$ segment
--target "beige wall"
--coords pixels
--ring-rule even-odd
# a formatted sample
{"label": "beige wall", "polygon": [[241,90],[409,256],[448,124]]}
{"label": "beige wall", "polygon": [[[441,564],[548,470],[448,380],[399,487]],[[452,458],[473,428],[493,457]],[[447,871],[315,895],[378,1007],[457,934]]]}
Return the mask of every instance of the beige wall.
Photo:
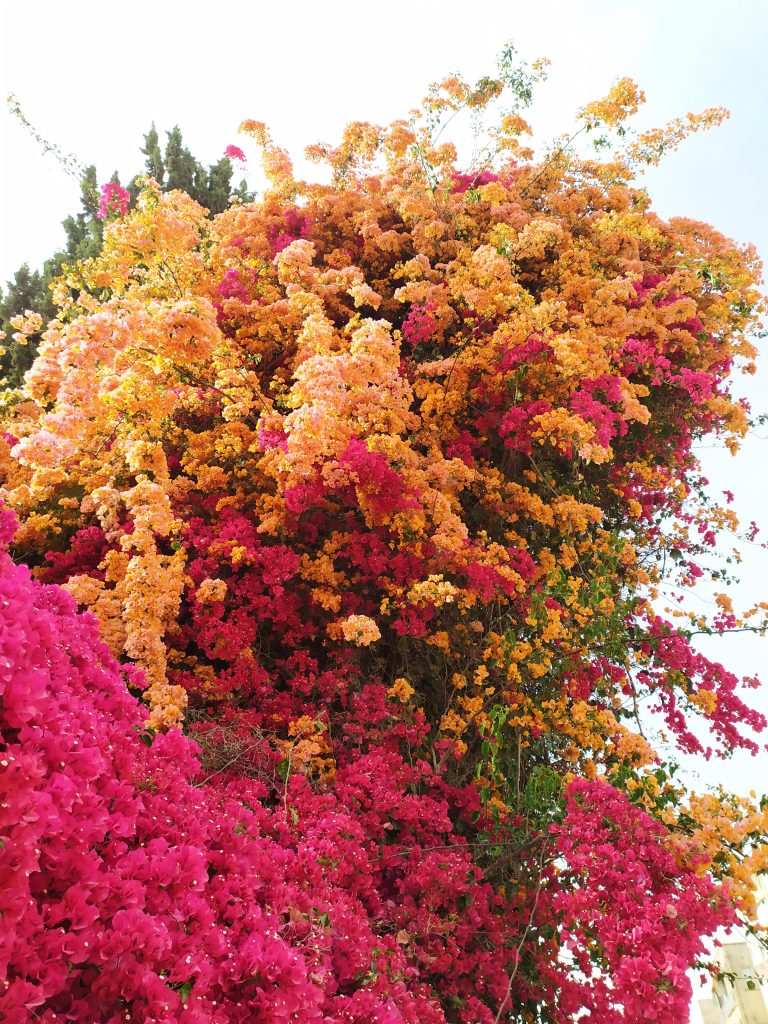
{"label": "beige wall", "polygon": [[716,958],[723,975],[712,983],[712,998],[698,1001],[704,1024],[768,1024],[768,1005],[766,1001],[768,986],[766,979],[766,951],[753,940],[742,939],[738,941],[725,942]]}

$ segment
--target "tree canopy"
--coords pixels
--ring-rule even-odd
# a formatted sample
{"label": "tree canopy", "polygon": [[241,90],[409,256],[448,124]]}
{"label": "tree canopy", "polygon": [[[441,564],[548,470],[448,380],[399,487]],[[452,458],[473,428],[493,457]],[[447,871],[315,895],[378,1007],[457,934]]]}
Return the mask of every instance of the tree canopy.
{"label": "tree canopy", "polygon": [[[689,792],[646,736],[640,711],[656,715],[678,750],[725,758],[738,747],[757,752],[766,721],[744,698],[745,682],[695,649],[696,633],[765,628],[766,604],[738,613],[724,591],[710,620],[663,593],[683,595],[706,573],[725,588],[729,556],[717,543],[740,524],[703,480],[693,444],[711,434],[735,450],[748,427],[748,408],[732,393],[734,368],[751,369],[762,302],[757,255],[700,222],[657,216],[638,178],[643,167],[724,113],[714,109],[638,135],[628,125],[643,95],[627,78],[580,113],[582,137],[597,143],[585,156],[564,139],[537,160],[525,144],[524,108],[542,68],[524,69],[507,50],[497,75],[471,85],[453,75],[432,88],[419,111],[387,127],[353,122],[337,145],[313,144],[307,154],[331,168],[328,184],[297,180],[290,159],[259,121],[240,126],[262,160],[269,187],[257,201],[234,203],[211,218],[195,199],[196,177],[173,141],[161,157],[156,136],[146,136],[148,170],[129,209],[109,190],[101,251],[70,266],[52,290],[57,309],[21,388],[5,391],[0,456],[5,538],[18,568],[5,558],[4,692],[13,696],[1,727],[6,754],[27,765],[22,825],[0,824],[8,865],[11,929],[3,947],[11,984],[0,1003],[9,1020],[120,1020],[463,1024],[682,1021],[691,995],[686,971],[703,960],[705,936],[754,914],[753,877],[766,867],[767,809],[737,795]],[[443,130],[462,109],[480,115],[503,104],[469,168]],[[14,320],[19,341],[43,327],[32,311]],[[63,858],[60,836],[71,834],[81,855]]]}
{"label": "tree canopy", "polygon": [[[39,313],[45,324],[56,315],[56,307],[51,294],[53,283],[64,267],[99,255],[103,240],[103,221],[99,214],[99,192],[96,167],[91,165],[84,169],[81,179],[81,211],[63,221],[66,245],[45,261],[42,270],[30,270],[29,264],[23,264],[6,285],[5,294],[0,290],[0,328],[9,336],[13,331],[11,319],[29,309]],[[233,163],[226,155],[205,169],[185,146],[178,125],[168,132],[164,154],[154,123],[144,138],[145,171],[164,190],[182,189],[214,215],[226,209],[233,194],[245,201],[252,198],[243,180],[235,189],[232,182]],[[18,385],[34,360],[40,338],[35,334],[23,339],[23,344],[12,340],[0,362],[0,373],[12,387]],[[128,192],[133,202],[138,195],[137,174],[128,185]],[[111,180],[119,185],[119,176],[116,171]]]}

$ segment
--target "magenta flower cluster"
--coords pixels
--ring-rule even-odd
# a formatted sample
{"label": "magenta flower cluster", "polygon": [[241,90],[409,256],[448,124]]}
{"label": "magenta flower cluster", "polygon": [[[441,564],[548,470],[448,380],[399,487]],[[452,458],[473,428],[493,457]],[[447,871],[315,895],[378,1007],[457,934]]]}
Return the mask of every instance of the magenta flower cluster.
{"label": "magenta flower cluster", "polygon": [[130,202],[130,193],[118,183],[110,181],[104,184],[101,189],[101,195],[99,208],[97,214],[97,219],[104,220],[111,216],[123,217],[126,213]]}

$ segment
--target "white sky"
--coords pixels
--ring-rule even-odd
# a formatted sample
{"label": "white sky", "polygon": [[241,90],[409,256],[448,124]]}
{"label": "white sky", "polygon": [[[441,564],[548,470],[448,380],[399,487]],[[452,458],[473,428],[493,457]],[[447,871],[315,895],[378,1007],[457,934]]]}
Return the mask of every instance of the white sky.
{"label": "white sky", "polygon": [[[661,215],[681,214],[707,221],[739,241],[752,241],[768,255],[767,183],[768,3],[764,0],[514,0],[505,3],[441,0],[376,0],[194,4],[180,0],[124,3],[0,1],[3,55],[0,79],[3,94],[15,91],[27,116],[44,137],[97,167],[102,182],[117,168],[125,179],[142,167],[140,145],[152,119],[162,131],[178,123],[191,152],[206,164],[220,157],[245,116],[268,122],[276,140],[298,157],[305,143],[336,140],[348,119],[386,122],[404,114],[421,99],[429,82],[457,70],[470,80],[493,71],[497,52],[511,38],[524,58],[550,57],[550,75],[529,115],[542,142],[571,128],[577,107],[604,94],[617,76],[633,76],[649,95],[642,123],[657,124],[679,114],[717,104],[729,106],[733,117],[721,130],[691,139],[647,179]],[[64,241],[60,221],[79,207],[77,187],[3,109],[0,114],[3,161],[0,167],[0,281],[4,282],[23,261],[35,268]],[[742,520],[763,522],[768,540],[768,427],[750,438],[737,458],[714,448],[701,453],[716,490],[732,489]],[[768,789],[766,756],[709,765],[688,764],[703,782],[723,782],[737,790]],[[745,634],[708,643],[706,650],[740,674],[757,673],[768,660],[768,643]],[[754,545],[746,553],[742,586],[733,594],[737,605],[768,598],[768,553]],[[768,359],[747,391],[757,411],[768,411]],[[768,711],[767,689],[753,699]]]}

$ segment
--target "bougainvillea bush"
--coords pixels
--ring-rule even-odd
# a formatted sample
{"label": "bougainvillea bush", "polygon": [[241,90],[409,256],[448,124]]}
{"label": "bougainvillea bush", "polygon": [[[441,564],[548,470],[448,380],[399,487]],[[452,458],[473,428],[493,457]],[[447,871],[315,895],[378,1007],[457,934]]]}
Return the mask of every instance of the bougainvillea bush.
{"label": "bougainvillea bush", "polygon": [[[0,787],[1,1016],[9,1021],[270,1022],[457,1024],[683,1021],[691,993],[686,971],[700,962],[708,935],[754,912],[750,885],[766,864],[767,812],[740,797],[689,792],[645,737],[649,715],[681,751],[723,757],[739,747],[758,752],[765,721],[743,698],[744,682],[694,649],[696,633],[763,628],[765,605],[739,614],[719,591],[710,620],[686,610],[685,592],[702,576],[725,579],[717,541],[739,525],[701,477],[693,444],[709,434],[736,450],[750,410],[731,393],[734,368],[753,369],[751,336],[761,312],[758,258],[702,223],[655,215],[637,174],[690,133],[722,119],[717,109],[638,135],[627,126],[643,95],[626,79],[580,113],[582,146],[562,140],[536,160],[524,144],[523,109],[540,68],[527,73],[506,55],[497,78],[442,81],[410,118],[385,128],[354,122],[338,146],[315,144],[307,154],[328,166],[327,184],[300,181],[261,123],[244,121],[245,143],[261,152],[268,185],[260,200],[211,217],[187,196],[146,182],[135,209],[106,189],[102,255],[69,268],[55,288],[58,310],[22,388],[4,393],[0,445],[3,553],[0,557]],[[498,101],[506,104],[468,168],[442,130],[464,107],[478,118]],[[32,311],[17,320],[17,342],[41,326]]]}

